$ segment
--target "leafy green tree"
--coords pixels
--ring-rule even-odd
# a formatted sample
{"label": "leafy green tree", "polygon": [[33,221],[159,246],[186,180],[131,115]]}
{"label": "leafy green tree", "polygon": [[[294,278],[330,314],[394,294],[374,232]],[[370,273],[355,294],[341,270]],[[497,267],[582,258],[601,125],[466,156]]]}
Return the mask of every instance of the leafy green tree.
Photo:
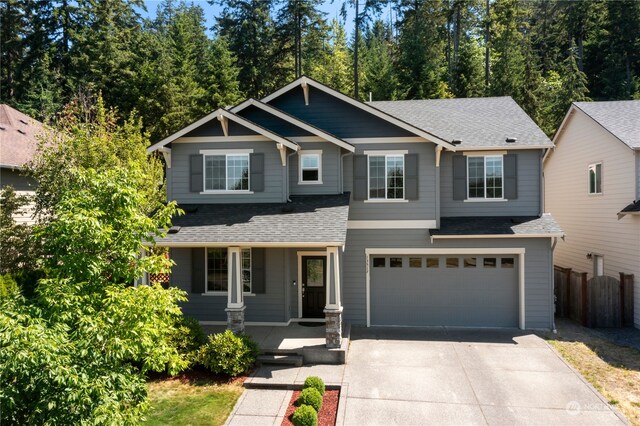
{"label": "leafy green tree", "polygon": [[31,227],[24,223],[17,223],[14,218],[14,215],[27,213],[27,206],[30,200],[27,196],[16,193],[12,186],[5,186],[0,192],[0,275],[11,274],[16,274],[34,262],[35,257],[33,247],[31,243]]}
{"label": "leafy green tree", "polygon": [[331,21],[331,27],[330,40],[326,44],[322,56],[322,60],[317,63],[315,68],[310,72],[310,76],[331,87],[346,94],[351,94],[353,90],[353,80],[351,72],[351,57],[347,44],[345,28],[335,19]]}

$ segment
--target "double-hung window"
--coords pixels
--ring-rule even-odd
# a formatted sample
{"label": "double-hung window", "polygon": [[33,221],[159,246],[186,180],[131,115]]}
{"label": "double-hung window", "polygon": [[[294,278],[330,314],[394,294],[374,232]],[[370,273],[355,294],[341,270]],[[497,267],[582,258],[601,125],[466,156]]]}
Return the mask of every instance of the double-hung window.
{"label": "double-hung window", "polygon": [[602,194],[602,163],[597,163],[593,164],[588,166],[589,187],[589,194],[593,195]]}
{"label": "double-hung window", "polygon": [[300,168],[299,183],[306,184],[310,183],[317,184],[322,184],[322,151],[306,151],[300,153],[299,158]]}
{"label": "double-hung window", "polygon": [[[207,272],[206,293],[226,293],[228,290],[228,252],[227,248],[207,248]],[[243,292],[251,293],[251,248],[243,248],[241,251],[241,261]]]}
{"label": "double-hung window", "polygon": [[493,155],[491,156],[471,156],[467,157],[468,173],[468,199],[503,199],[504,185],[503,155]]}
{"label": "double-hung window", "polygon": [[404,199],[404,155],[400,154],[389,154],[383,155],[369,154],[368,158],[369,164],[369,199],[377,199],[400,200]]}
{"label": "double-hung window", "polygon": [[203,155],[204,161],[204,191],[249,191],[249,153],[214,153],[204,151]]}

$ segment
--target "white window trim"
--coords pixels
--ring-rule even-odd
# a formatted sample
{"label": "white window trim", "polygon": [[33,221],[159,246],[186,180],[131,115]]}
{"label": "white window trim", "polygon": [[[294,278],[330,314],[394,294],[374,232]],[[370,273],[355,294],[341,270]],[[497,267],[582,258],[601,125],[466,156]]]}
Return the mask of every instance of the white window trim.
{"label": "white window trim", "polygon": [[[508,200],[504,198],[505,189],[504,174],[504,155],[468,155],[466,167],[467,167],[467,193],[466,202],[485,202],[508,201]],[[487,198],[487,158],[501,158],[501,167],[502,197],[496,198]],[[469,190],[470,187],[469,184],[470,175],[469,170],[469,157],[474,158],[483,157],[483,163],[484,197],[470,197]]]}
{"label": "white window trim", "polygon": [[[208,285],[208,249],[213,248],[219,249],[224,247],[205,247],[205,292],[200,294],[203,296],[222,296],[227,297],[229,292],[228,291],[210,291],[207,289]],[[254,296],[256,295],[252,290],[252,273],[251,275],[251,283],[250,281],[251,291],[249,292],[243,291],[243,296]],[[251,260],[251,247],[240,247],[240,254],[241,252],[240,262],[242,262],[242,254],[243,250],[249,250]],[[242,263],[240,269],[242,272]],[[250,265],[251,273],[252,269]],[[239,279],[243,279],[240,276]]]}
{"label": "white window trim", "polygon": [[[603,195],[603,161],[593,163],[589,164],[587,168],[587,192],[589,196],[599,196]],[[596,182],[597,180],[597,165],[600,165],[600,192],[590,192],[590,174],[592,167],[596,175]]]}
{"label": "white window trim", "polygon": [[[406,189],[405,156],[408,152],[408,150],[387,151],[364,151],[364,154],[367,155],[367,199],[364,200],[365,203],[388,203],[409,202],[406,198]],[[398,157],[403,156],[403,198],[387,198],[388,193],[387,188],[387,165],[388,157]],[[373,156],[385,158],[385,198],[371,198],[370,193],[370,158]]]}
{"label": "white window trim", "polygon": [[[228,149],[224,150],[212,149],[207,150],[200,150],[199,152],[203,157],[203,186],[204,190],[199,193],[202,194],[252,194],[255,193],[249,189],[251,188],[250,181],[250,155],[255,151],[252,149]],[[225,183],[228,183],[228,168],[227,164],[229,155],[246,155],[248,158],[248,190],[232,190],[226,189],[222,190],[218,189],[214,190],[206,190],[206,156],[225,156]]]}
{"label": "white window trim", "polygon": [[[323,184],[322,177],[322,150],[305,150],[297,152],[299,153],[298,162],[298,185],[319,185]],[[305,156],[318,156],[318,180],[314,181],[303,181],[303,175],[302,158]],[[308,170],[314,170],[313,168]]]}

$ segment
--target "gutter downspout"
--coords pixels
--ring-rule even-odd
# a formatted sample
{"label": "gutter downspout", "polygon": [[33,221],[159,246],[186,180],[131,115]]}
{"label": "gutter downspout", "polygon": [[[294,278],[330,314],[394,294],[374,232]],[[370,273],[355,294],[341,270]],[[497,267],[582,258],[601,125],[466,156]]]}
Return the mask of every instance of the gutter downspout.
{"label": "gutter downspout", "polygon": [[554,251],[558,241],[558,237],[553,237],[552,240],[551,248],[550,252],[551,262],[550,282],[552,283],[550,293],[551,291],[551,300],[554,300],[554,308],[552,312],[551,311],[551,316],[552,330],[554,334],[557,334],[557,329],[555,321],[555,294],[554,290],[555,286],[554,277],[555,279],[554,268]]}
{"label": "gutter downspout", "polygon": [[341,155],[340,158],[340,186],[341,194],[344,194],[344,159],[346,156],[353,155],[353,153],[352,152],[348,152],[346,153]]}

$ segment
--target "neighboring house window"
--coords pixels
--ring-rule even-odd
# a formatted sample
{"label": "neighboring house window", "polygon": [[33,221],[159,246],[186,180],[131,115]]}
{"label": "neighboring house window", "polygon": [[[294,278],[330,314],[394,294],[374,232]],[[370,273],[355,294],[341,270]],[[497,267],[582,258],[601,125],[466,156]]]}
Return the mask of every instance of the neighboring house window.
{"label": "neighboring house window", "polygon": [[497,156],[470,156],[467,158],[468,166],[468,198],[473,199],[503,199],[503,157],[499,155]]}
{"label": "neighboring house window", "polygon": [[[228,250],[225,248],[209,248],[207,251],[207,292],[228,292]],[[243,292],[251,292],[251,248],[246,248],[241,250],[241,260]]]}
{"label": "neighboring house window", "polygon": [[590,164],[588,168],[589,182],[589,194],[602,194],[602,163]]}
{"label": "neighboring house window", "polygon": [[595,276],[600,276],[604,275],[604,259],[602,255],[598,255],[594,254],[592,256],[593,261],[594,275]]}
{"label": "neighboring house window", "polygon": [[322,151],[308,151],[300,154],[299,160],[300,162],[300,168],[299,183],[322,183]]}
{"label": "neighboring house window", "polygon": [[232,154],[210,155],[204,155],[204,177],[205,183],[204,187],[205,191],[249,191],[249,153],[246,154]]}
{"label": "neighboring house window", "polygon": [[369,199],[404,199],[404,155],[397,155],[369,155]]}

